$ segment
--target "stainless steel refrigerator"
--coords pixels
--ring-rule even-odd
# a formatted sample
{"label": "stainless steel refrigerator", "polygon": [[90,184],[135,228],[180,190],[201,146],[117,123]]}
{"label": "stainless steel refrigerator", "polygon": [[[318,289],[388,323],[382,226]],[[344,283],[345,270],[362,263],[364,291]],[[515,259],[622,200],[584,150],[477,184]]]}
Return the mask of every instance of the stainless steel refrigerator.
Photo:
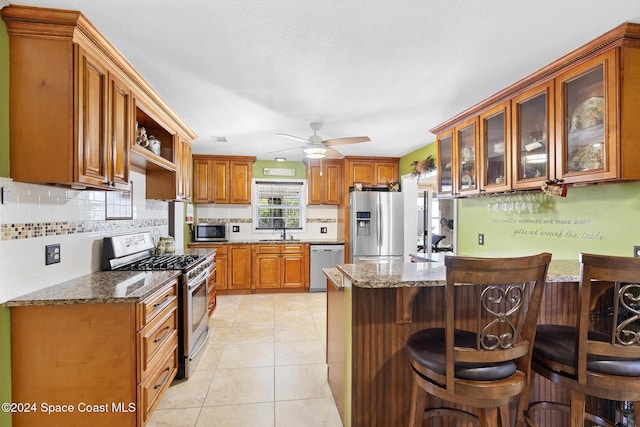
{"label": "stainless steel refrigerator", "polygon": [[353,191],[350,195],[350,259],[352,263],[367,262],[383,262],[402,261],[404,254],[404,239],[403,194],[398,192]]}

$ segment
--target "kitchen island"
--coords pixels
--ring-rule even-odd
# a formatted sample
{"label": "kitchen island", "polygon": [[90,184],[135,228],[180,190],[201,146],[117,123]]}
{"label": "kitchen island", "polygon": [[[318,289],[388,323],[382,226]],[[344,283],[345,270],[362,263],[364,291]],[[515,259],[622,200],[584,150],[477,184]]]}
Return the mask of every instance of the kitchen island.
{"label": "kitchen island", "polygon": [[[405,345],[407,338],[417,330],[441,325],[444,314],[443,304],[445,277],[445,268],[443,262],[424,262],[426,263],[348,264],[324,270],[328,280],[327,293],[327,350],[328,380],[344,426],[408,426],[411,396],[412,376]],[[579,264],[577,260],[557,260],[551,262],[540,319],[540,323],[556,323],[565,324],[572,321],[576,304],[574,294],[566,289],[573,289],[579,278]],[[459,300],[467,304],[474,304],[475,296],[470,287],[461,287]],[[531,395],[536,400],[544,391],[538,385]]]}

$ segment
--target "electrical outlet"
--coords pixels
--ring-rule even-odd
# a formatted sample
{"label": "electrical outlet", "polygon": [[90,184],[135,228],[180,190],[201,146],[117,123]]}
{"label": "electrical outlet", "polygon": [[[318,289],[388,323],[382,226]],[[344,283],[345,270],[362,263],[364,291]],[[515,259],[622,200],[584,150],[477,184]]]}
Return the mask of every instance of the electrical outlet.
{"label": "electrical outlet", "polygon": [[640,257],[640,246],[634,246],[634,255],[632,256],[636,257]]}
{"label": "electrical outlet", "polygon": [[322,234],[326,234],[327,232],[327,227],[321,227],[320,229],[320,233]]}
{"label": "electrical outlet", "polygon": [[233,226],[232,227],[232,231],[235,232],[239,232],[240,228],[239,225],[235,225]]}
{"label": "electrical outlet", "polygon": [[60,248],[60,244],[54,244],[50,245],[45,245],[45,265],[55,264],[60,262],[60,254],[61,256]]}
{"label": "electrical outlet", "polygon": [[483,233],[479,233],[478,236],[478,245],[484,245],[484,235]]}

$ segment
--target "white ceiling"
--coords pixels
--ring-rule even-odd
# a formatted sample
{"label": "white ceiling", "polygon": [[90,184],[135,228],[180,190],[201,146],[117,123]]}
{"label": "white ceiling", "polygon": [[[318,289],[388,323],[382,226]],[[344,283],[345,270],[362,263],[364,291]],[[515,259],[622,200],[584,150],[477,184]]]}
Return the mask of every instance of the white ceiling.
{"label": "white ceiling", "polygon": [[[194,142],[194,153],[255,155],[260,159],[273,159],[271,152],[300,146],[299,142],[274,135],[281,132],[307,138],[312,132],[307,124],[312,121],[325,122],[320,134],[324,139],[368,135],[372,142],[336,147],[345,155],[402,156],[435,140],[429,129],[625,21],[640,22],[640,1],[632,0],[286,0],[29,0],[10,3],[79,10],[107,37],[199,136]],[[301,149],[282,153],[290,160],[302,159]],[[226,136],[228,143],[213,142],[215,136]]]}

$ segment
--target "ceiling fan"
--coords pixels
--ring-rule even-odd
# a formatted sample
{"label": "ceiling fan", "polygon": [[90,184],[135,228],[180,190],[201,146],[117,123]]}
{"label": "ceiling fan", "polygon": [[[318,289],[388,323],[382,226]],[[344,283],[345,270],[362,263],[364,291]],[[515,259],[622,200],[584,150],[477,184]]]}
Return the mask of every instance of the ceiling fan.
{"label": "ceiling fan", "polygon": [[368,136],[337,138],[324,140],[316,133],[322,128],[323,124],[322,122],[311,122],[308,126],[313,130],[313,134],[307,139],[283,133],[277,133],[276,136],[282,136],[306,143],[306,145],[289,149],[276,151],[271,153],[280,152],[303,148],[306,157],[310,159],[321,159],[326,157],[341,158],[344,156],[338,151],[331,146],[366,142],[371,140]]}

